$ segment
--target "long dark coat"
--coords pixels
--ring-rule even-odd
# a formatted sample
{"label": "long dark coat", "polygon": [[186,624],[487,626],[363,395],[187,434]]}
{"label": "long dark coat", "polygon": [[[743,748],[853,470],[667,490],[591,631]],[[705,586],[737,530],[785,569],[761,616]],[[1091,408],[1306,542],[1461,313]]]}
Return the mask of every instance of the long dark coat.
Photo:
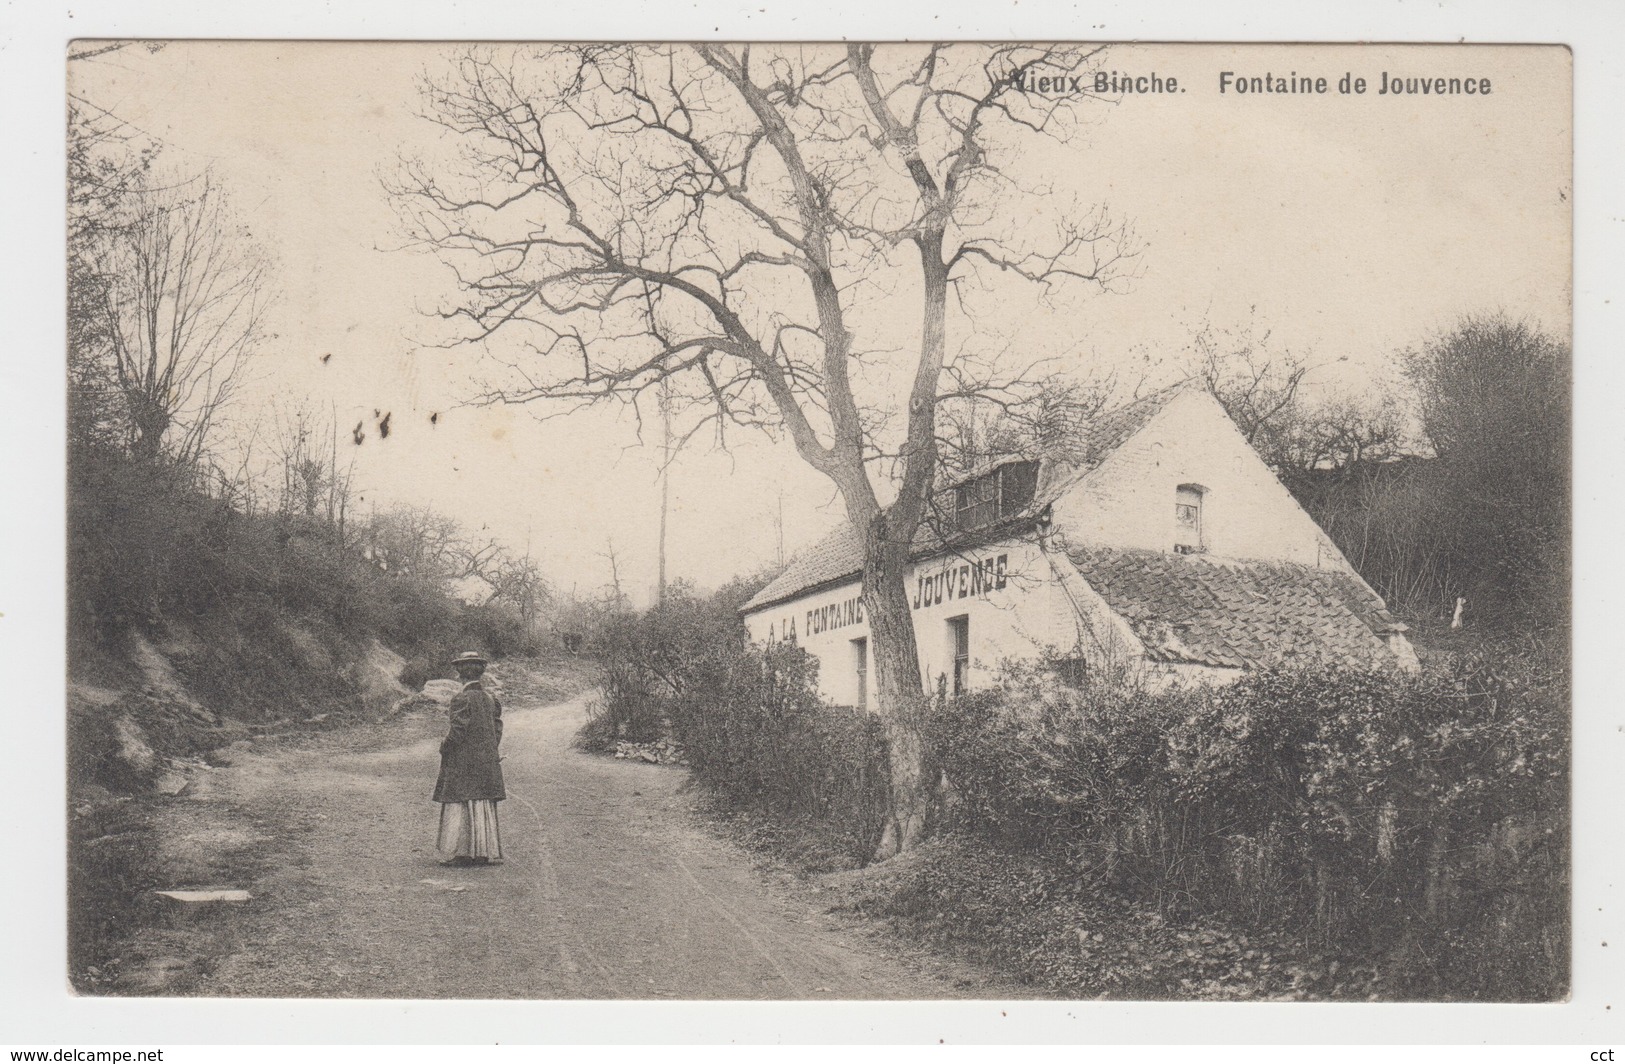
{"label": "long dark coat", "polygon": [[444,803],[485,799],[500,800],[506,798],[498,751],[502,731],[501,708],[498,700],[474,682],[449,702],[450,730],[440,747],[441,766],[432,801]]}

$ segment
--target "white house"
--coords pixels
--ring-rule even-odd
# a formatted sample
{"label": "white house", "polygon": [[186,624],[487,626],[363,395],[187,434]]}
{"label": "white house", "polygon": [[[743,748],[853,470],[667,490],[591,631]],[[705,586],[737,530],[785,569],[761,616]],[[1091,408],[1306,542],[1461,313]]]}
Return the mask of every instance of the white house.
{"label": "white house", "polygon": [[[1076,463],[1008,461],[948,486],[939,496],[938,517],[917,536],[908,585],[923,677],[955,693],[988,683],[1001,661],[1055,653],[1078,669],[1123,666],[1153,681],[1223,682],[1250,668],[1293,658],[1417,668],[1404,628],[1259,457],[1207,390],[1188,382],[1136,401],[1095,420]],[[861,603],[861,542],[844,526],[795,560],[742,610],[753,641],[793,640],[819,659],[822,693],[840,704],[867,705],[868,631]]]}

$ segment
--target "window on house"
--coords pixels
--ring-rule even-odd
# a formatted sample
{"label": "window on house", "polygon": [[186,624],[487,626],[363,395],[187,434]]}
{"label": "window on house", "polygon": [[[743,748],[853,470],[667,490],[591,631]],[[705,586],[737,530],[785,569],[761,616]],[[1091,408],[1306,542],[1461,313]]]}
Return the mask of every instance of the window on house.
{"label": "window on house", "polygon": [[1004,464],[988,473],[960,484],[955,490],[955,507],[956,527],[963,532],[991,525],[997,520],[1016,516],[1032,502],[1037,486],[1038,466],[1037,461],[1018,461]]}
{"label": "window on house", "polygon": [[1038,472],[1038,461],[1022,461],[1008,464],[1000,468],[1000,499],[999,508],[1001,517],[1013,517],[1031,504],[1036,491]]}
{"label": "window on house", "polygon": [[868,669],[867,638],[862,638],[851,640],[853,649],[856,677],[856,704],[858,708],[868,709]]}
{"label": "window on house", "polygon": [[1175,552],[1183,554],[1201,553],[1205,548],[1202,528],[1204,490],[1197,485],[1182,485],[1176,490],[1175,509]]}
{"label": "window on house", "polygon": [[991,474],[971,480],[957,487],[956,508],[956,524],[959,530],[966,531],[986,526],[996,521],[998,506],[997,477]]}
{"label": "window on house", "polygon": [[949,629],[953,655],[951,690],[954,695],[964,694],[968,687],[970,664],[970,649],[968,615],[948,619],[947,624]]}

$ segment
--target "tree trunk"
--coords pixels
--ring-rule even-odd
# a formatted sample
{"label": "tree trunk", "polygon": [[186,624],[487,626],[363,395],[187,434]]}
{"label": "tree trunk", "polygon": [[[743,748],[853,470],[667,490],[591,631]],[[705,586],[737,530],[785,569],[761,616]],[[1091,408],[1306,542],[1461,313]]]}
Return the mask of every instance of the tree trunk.
{"label": "tree trunk", "polygon": [[168,429],[171,420],[167,411],[158,403],[139,390],[130,389],[125,392],[128,415],[134,432],[131,444],[131,453],[139,462],[148,463],[156,461],[162,450],[163,438]]}
{"label": "tree trunk", "polygon": [[890,810],[875,856],[880,861],[915,847],[931,832],[940,795],[923,731],[927,701],[906,587],[912,545],[936,472],[935,403],[945,352],[945,313],[948,270],[942,258],[941,229],[925,231],[914,240],[921,254],[923,289],[921,352],[909,404],[909,422],[904,449],[907,459],[897,500],[871,517],[864,529],[863,602],[869,625],[878,710],[885,723],[889,748]]}
{"label": "tree trunk", "polygon": [[666,602],[667,582],[666,552],[669,503],[669,481],[672,458],[672,442],[670,408],[669,378],[662,378],[659,391],[659,402],[662,425],[662,462],[660,470],[661,495],[658,534],[658,548],[657,607],[663,608]]}
{"label": "tree trunk", "polygon": [[871,520],[867,529],[862,599],[870,631],[869,642],[877,710],[884,723],[888,742],[890,797],[888,816],[874,859],[883,860],[915,846],[930,830],[936,790],[928,766],[928,754],[920,726],[925,699],[915,635],[905,585],[911,538],[889,534],[888,514],[883,510]]}

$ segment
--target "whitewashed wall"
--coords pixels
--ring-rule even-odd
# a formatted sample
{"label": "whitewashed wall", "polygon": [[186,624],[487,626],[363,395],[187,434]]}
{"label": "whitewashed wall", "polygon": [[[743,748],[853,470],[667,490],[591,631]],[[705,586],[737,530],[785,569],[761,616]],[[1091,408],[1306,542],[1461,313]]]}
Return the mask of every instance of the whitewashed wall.
{"label": "whitewashed wall", "polygon": [[[969,623],[971,667],[969,681],[971,688],[988,685],[1003,658],[1034,658],[1048,645],[1066,650],[1078,642],[1078,617],[1035,541],[1015,538],[922,563],[912,569],[907,583],[922,672],[931,691],[940,676],[946,676],[951,687],[954,649],[949,619],[965,616]],[[784,640],[793,626],[797,643],[820,660],[820,692],[838,704],[854,705],[858,703],[857,656],[853,641],[870,637],[859,603],[860,583],[855,581],[754,612],[744,618],[753,641]]]}
{"label": "whitewashed wall", "polygon": [[1054,506],[1054,525],[1072,545],[1172,551],[1176,535],[1174,512],[1176,491],[1184,483],[1204,487],[1202,507],[1203,543],[1208,552],[1219,557],[1294,563],[1353,571],[1336,547],[1258,456],[1211,395],[1192,387],[1171,399],[1163,409]]}

